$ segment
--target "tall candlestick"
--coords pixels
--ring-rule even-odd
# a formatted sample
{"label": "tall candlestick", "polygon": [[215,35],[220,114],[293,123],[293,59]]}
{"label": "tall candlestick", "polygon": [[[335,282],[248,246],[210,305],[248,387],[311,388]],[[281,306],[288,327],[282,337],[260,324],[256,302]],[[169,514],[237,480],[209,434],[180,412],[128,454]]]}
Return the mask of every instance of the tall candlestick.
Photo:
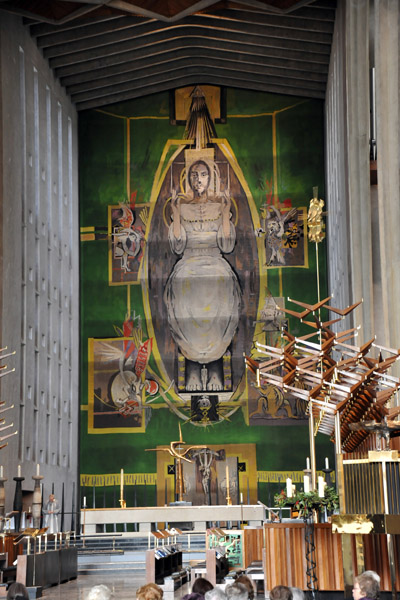
{"label": "tall candlestick", "polygon": [[324,491],[325,485],[324,478],[321,476],[319,476],[318,479],[318,496],[322,498],[323,496],[324,498]]}
{"label": "tall candlestick", "polygon": [[309,470],[310,470],[310,459],[308,456],[306,459],[306,469]]}
{"label": "tall candlestick", "polygon": [[287,498],[288,497],[292,497],[292,482],[291,478],[287,478],[286,481]]}
{"label": "tall candlestick", "polygon": [[329,461],[327,456],[325,459],[325,469],[329,469]]}
{"label": "tall candlestick", "polygon": [[124,471],[125,470],[121,469],[120,478],[120,499],[123,500],[124,498],[123,494],[124,488]]}
{"label": "tall candlestick", "polygon": [[18,477],[21,477],[21,465],[18,465],[17,474]]}

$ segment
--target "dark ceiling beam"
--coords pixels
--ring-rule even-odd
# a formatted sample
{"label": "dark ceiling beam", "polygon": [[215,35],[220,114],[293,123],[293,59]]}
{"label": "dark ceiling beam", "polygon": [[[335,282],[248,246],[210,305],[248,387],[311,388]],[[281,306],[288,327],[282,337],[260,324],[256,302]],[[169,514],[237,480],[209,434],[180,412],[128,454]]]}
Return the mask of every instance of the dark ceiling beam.
{"label": "dark ceiling beam", "polygon": [[271,58],[280,61],[280,65],[291,64],[292,69],[295,63],[302,64],[302,68],[308,68],[323,69],[327,70],[329,62],[329,55],[295,50],[283,50],[279,48],[264,47],[250,44],[244,36],[233,43],[232,36],[227,36],[227,39],[217,39],[203,35],[171,39],[160,35],[151,37],[146,46],[122,53],[85,61],[82,55],[80,62],[56,68],[55,74],[64,83],[66,77],[74,77],[76,82],[86,78],[90,81],[98,76],[104,76],[111,67],[114,73],[124,71],[133,60],[138,60],[146,56],[158,56],[164,52],[173,51],[182,47],[210,48],[216,51],[224,50],[262,57],[267,60]]}
{"label": "dark ceiling beam", "polygon": [[[97,23],[88,23],[81,26],[77,23],[75,28],[59,31],[53,30],[49,33],[36,34],[38,48],[45,48],[49,46],[60,45],[88,39],[93,37],[114,34],[125,30],[127,32],[126,39],[130,38],[135,33],[134,28],[140,25],[155,21],[139,17],[127,16]],[[236,9],[216,9],[206,15],[213,20],[222,19],[252,24],[267,25],[299,29],[310,32],[315,31],[332,34],[334,21],[292,17],[277,17],[273,15],[268,16],[254,12],[247,12]]]}
{"label": "dark ceiling beam", "polygon": [[303,79],[287,79],[284,74],[266,77],[262,77],[258,71],[245,71],[235,67],[234,63],[221,67],[207,66],[201,61],[197,61],[193,59],[190,64],[182,62],[182,66],[177,67],[171,66],[163,70],[155,70],[151,69],[147,73],[143,72],[140,77],[133,78],[127,82],[77,93],[71,95],[71,101],[76,104],[86,101],[112,96],[130,91],[139,87],[145,87],[154,83],[159,83],[180,77],[199,74],[203,76],[208,75],[224,77],[228,77],[241,80],[243,85],[246,82],[259,82],[278,85],[283,88],[298,89],[307,89],[307,91],[318,93],[323,96],[325,88],[325,84]]}
{"label": "dark ceiling beam", "polygon": [[276,85],[272,82],[265,82],[244,80],[240,77],[236,78],[225,74],[216,76],[197,72],[196,74],[188,75],[158,82],[150,82],[145,86],[140,84],[133,86],[129,91],[112,94],[103,98],[97,98],[83,102],[77,103],[76,107],[78,111],[103,107],[112,104],[127,101],[150,94],[164,92],[174,88],[183,87],[190,85],[214,85],[272,93],[293,96],[299,98],[312,98],[323,99],[324,95],[319,92],[310,91],[305,89],[287,86]]}
{"label": "dark ceiling beam", "polygon": [[[335,21],[335,16],[336,0],[333,0],[332,5],[329,9],[327,8],[320,7],[318,3],[314,3],[298,9],[290,15],[294,18],[298,17],[307,18],[320,20]],[[250,10],[253,10],[250,6]]]}
{"label": "dark ceiling beam", "polygon": [[78,18],[91,12],[97,9],[97,6],[85,6],[81,7],[59,19],[52,18],[44,16],[29,10],[18,7],[14,2],[1,2],[1,9],[5,10],[14,14],[37,21],[39,20],[49,24],[61,24],[74,21]]}
{"label": "dark ceiling beam", "polygon": [[[91,15],[91,18],[81,18],[73,23],[69,23],[54,25],[50,25],[43,23],[34,24],[30,26],[30,33],[32,37],[39,38],[37,42],[39,47],[43,47],[57,43],[64,43],[83,38],[91,37],[93,35],[101,35],[112,30],[114,31],[135,25],[144,21],[144,17],[137,17],[117,14],[111,17]],[[293,19],[302,18],[334,23],[335,17],[335,3],[334,1],[331,9],[315,7],[314,5],[298,10],[292,17]],[[230,4],[229,9],[223,9],[213,8],[211,12],[207,11],[207,14],[215,15],[219,14],[220,10],[228,10],[233,13],[237,10],[244,10]],[[250,12],[255,15],[260,13],[254,9]],[[39,39],[43,37],[43,41]]]}
{"label": "dark ceiling beam", "polygon": [[272,4],[266,3],[259,0],[236,0],[241,4],[245,6],[249,6],[264,10],[273,12],[280,15],[284,15],[307,5],[311,3],[314,0],[300,0],[292,5],[286,8],[281,8],[276,6]]}
{"label": "dark ceiling beam", "polygon": [[217,53],[212,49],[203,49],[181,48],[162,56],[162,60],[155,61],[151,58],[133,62],[129,71],[113,75],[110,71],[106,76],[97,78],[90,81],[84,80],[80,82],[65,86],[68,95],[88,90],[121,84],[151,73],[160,72],[164,69],[180,68],[182,64],[191,64],[195,61],[203,60],[203,64],[212,64],[213,67],[230,68],[235,65],[238,70],[253,72],[257,72],[260,77],[273,76],[283,76],[289,79],[319,82],[325,84],[327,79],[327,73],[311,72],[307,70],[297,70],[286,68],[282,69],[282,65],[276,67],[268,65],[262,60],[256,62],[254,58],[246,60],[236,53],[230,52]]}
{"label": "dark ceiling beam", "polygon": [[59,31],[58,29],[46,33],[36,34],[36,43],[39,48],[44,48],[51,46],[71,43],[92,37],[105,35],[111,32],[117,32],[126,29],[132,29],[139,25],[154,22],[154,19],[145,19],[142,17],[127,17],[125,16],[92,23],[88,23],[81,25],[77,23],[74,28]]}
{"label": "dark ceiling beam", "polygon": [[108,0],[107,5],[120,10],[125,11],[128,13],[138,14],[145,17],[154,18],[167,23],[171,23],[176,22],[187,16],[192,14],[197,11],[202,10],[216,3],[219,0],[199,0],[199,1],[169,17],[161,13],[152,11],[142,6],[129,3],[124,0]]}
{"label": "dark ceiling beam", "polygon": [[326,82],[326,76],[321,74],[313,74],[307,71],[295,71],[287,69],[267,67],[261,64],[257,65],[253,63],[244,63],[237,60],[234,53],[222,58],[214,56],[214,61],[210,62],[210,53],[196,51],[188,56],[185,48],[167,60],[157,64],[145,65],[139,64],[134,70],[120,75],[100,78],[93,81],[74,85],[66,88],[67,93],[73,97],[80,94],[100,89],[102,93],[108,93],[106,87],[129,86],[131,81],[160,75],[164,72],[182,69],[192,66],[197,66],[203,69],[204,65],[211,64],[213,69],[235,70],[242,73],[254,73],[260,78],[280,78],[284,77],[289,85],[304,85],[304,82],[310,82],[310,88],[317,84],[314,89],[324,90]]}
{"label": "dark ceiling beam", "polygon": [[129,29],[93,37],[68,44],[62,44],[46,48],[43,52],[44,56],[49,59],[58,57],[69,56],[76,57],[78,53],[84,51],[88,53],[95,52],[107,53],[107,47],[114,44],[126,44],[132,49],[132,44],[136,44],[141,38],[158,31],[165,31],[169,36],[184,35],[190,35],[193,29],[212,31],[214,35],[230,33],[256,38],[267,39],[269,43],[283,48],[295,45],[294,49],[304,49],[317,52],[318,45],[326,46],[325,50],[329,52],[332,35],[325,33],[312,33],[298,29],[246,23],[245,25],[237,21],[215,19],[208,17],[195,16],[184,20],[175,25],[166,25],[160,22],[150,22],[136,26],[131,32]]}
{"label": "dark ceiling beam", "polygon": [[213,12],[201,13],[214,19],[220,19],[224,21],[238,21],[246,25],[256,24],[261,26],[265,25],[287,29],[296,29],[309,32],[327,33],[332,36],[334,23],[329,21],[289,16],[278,16],[271,14],[267,15],[263,13],[259,13],[236,9],[237,10],[225,9],[213,9]]}
{"label": "dark ceiling beam", "polygon": [[33,38],[44,35],[50,35],[54,33],[70,32],[85,26],[94,25],[102,23],[110,22],[123,19],[127,17],[116,14],[112,16],[108,15],[92,15],[86,18],[84,17],[71,23],[69,23],[53,25],[40,22],[32,24],[28,24],[30,33]]}
{"label": "dark ceiling beam", "polygon": [[129,53],[145,46],[151,53],[153,44],[164,43],[169,40],[174,39],[206,38],[215,40],[216,48],[221,40],[231,44],[232,49],[239,49],[238,44],[244,44],[255,48],[264,47],[278,50],[278,56],[284,56],[286,51],[289,51],[289,57],[294,58],[297,52],[300,57],[307,52],[311,61],[329,62],[329,48],[326,44],[306,43],[285,39],[280,40],[272,37],[262,38],[243,33],[222,30],[218,31],[196,27],[184,27],[174,32],[174,36],[168,31],[157,32],[141,38],[115,44],[110,47],[105,47],[84,51],[77,52],[49,59],[49,67],[58,69],[69,65],[73,65],[73,73],[88,69],[85,65],[82,70],[80,63],[91,63],[88,68],[94,68],[121,63],[129,59]]}
{"label": "dark ceiling beam", "polygon": [[[197,53],[206,54],[212,60],[233,57],[240,63],[258,64],[271,67],[282,68],[302,71],[306,70],[311,75],[316,72],[326,79],[328,71],[328,62],[322,63],[311,62],[307,60],[302,60],[303,55],[285,52],[262,48],[257,48],[243,44],[232,49],[232,43],[219,40],[217,48],[215,40],[202,37],[177,40],[170,40],[164,43],[153,45],[150,49],[146,47],[130,53],[127,62],[105,67],[77,73],[72,71],[72,75],[60,76],[61,70],[56,71],[61,83],[67,90],[70,86],[82,84],[96,84],[97,80],[105,82],[108,78],[121,76],[121,82],[126,77],[130,77],[130,72],[142,67],[147,67],[188,54],[193,55]],[[313,59],[307,54],[304,58]]]}

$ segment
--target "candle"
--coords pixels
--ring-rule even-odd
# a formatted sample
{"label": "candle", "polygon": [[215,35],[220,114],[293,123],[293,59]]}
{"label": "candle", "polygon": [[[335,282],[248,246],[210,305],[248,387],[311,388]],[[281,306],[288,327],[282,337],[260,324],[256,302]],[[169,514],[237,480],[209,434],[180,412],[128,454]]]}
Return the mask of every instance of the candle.
{"label": "candle", "polygon": [[240,493],[240,503],[243,504],[243,493]]}
{"label": "candle", "polygon": [[37,463],[36,468],[36,476],[39,476],[40,474],[40,467],[39,463]]}
{"label": "candle", "polygon": [[310,470],[310,459],[308,456],[306,459],[306,469],[309,470]]}
{"label": "candle", "polygon": [[318,496],[322,498],[323,496],[324,498],[324,491],[325,485],[324,478],[321,476],[319,476],[318,479]]}
{"label": "candle", "polygon": [[124,485],[124,471],[125,470],[121,469],[120,478],[120,499],[122,500],[124,499],[123,495]]}
{"label": "candle", "polygon": [[84,496],[83,499],[83,508],[86,508],[86,496]]}
{"label": "candle", "polygon": [[21,477],[21,465],[18,465],[17,474],[18,477]]}
{"label": "candle", "polygon": [[292,497],[292,481],[289,477],[288,479],[287,477],[286,482],[287,497]]}
{"label": "candle", "polygon": [[327,456],[325,459],[325,469],[327,469],[328,471],[329,467],[329,461]]}
{"label": "candle", "polygon": [[1,464],[0,469],[0,478],[3,478],[3,467]]}
{"label": "candle", "polygon": [[227,464],[226,466],[226,489],[228,495],[229,493],[229,468]]}
{"label": "candle", "polygon": [[310,491],[310,479],[309,475],[304,475],[304,493],[309,493]]}

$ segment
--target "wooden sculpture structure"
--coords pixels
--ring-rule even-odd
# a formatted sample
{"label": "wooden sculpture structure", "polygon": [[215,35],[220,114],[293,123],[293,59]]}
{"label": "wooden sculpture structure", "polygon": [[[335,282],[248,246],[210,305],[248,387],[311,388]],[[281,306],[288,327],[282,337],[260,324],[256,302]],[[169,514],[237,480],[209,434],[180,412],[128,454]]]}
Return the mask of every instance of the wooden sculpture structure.
{"label": "wooden sculpture structure", "polygon": [[[349,533],[386,533],[391,586],[394,595],[396,586],[396,556],[393,534],[400,532],[400,453],[388,449],[390,436],[400,431],[399,406],[391,406],[400,386],[400,379],[389,374],[390,369],[399,358],[399,351],[376,344],[374,338],[359,346],[354,343],[359,329],[355,327],[335,333],[330,327],[351,313],[361,302],[343,309],[331,306],[329,296],[313,305],[288,299],[304,310],[281,309],[315,331],[301,336],[294,336],[282,330],[282,347],[278,348],[257,343],[255,356],[245,356],[246,367],[256,376],[257,386],[261,388],[269,384],[277,386],[284,392],[303,400],[307,405],[310,418],[310,443],[311,457],[315,451],[312,438],[319,432],[330,436],[335,445],[337,480],[341,509],[333,529],[343,534],[342,539]],[[339,317],[322,321],[321,311],[333,313]],[[311,460],[312,488],[315,489],[315,461]],[[356,560],[361,570],[364,563],[363,550]],[[358,548],[364,547],[359,539]]]}

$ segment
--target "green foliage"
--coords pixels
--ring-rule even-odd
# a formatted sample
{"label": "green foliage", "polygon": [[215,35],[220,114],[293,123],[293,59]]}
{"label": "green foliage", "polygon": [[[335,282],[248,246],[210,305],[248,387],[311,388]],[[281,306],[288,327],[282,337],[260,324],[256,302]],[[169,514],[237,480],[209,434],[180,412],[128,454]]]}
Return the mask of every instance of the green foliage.
{"label": "green foliage", "polygon": [[311,514],[313,510],[322,511],[326,509],[329,513],[337,512],[339,509],[339,498],[335,488],[333,487],[325,487],[325,493],[324,497],[320,497],[316,491],[304,492],[298,492],[292,497],[287,497],[285,490],[282,491],[274,496],[275,506],[282,508],[283,507],[291,507],[295,510],[298,510],[301,517],[306,518]]}

